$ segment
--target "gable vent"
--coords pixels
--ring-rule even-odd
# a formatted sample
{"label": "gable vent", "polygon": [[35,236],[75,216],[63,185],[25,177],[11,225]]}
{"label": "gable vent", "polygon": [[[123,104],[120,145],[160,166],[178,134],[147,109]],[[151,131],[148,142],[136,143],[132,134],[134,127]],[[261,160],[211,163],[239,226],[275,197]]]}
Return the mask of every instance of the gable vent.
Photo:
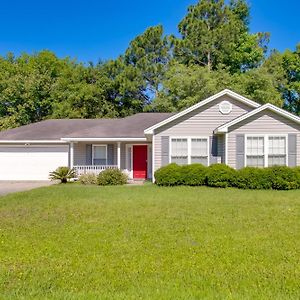
{"label": "gable vent", "polygon": [[219,111],[223,114],[230,114],[232,110],[232,104],[228,101],[222,101],[219,105]]}

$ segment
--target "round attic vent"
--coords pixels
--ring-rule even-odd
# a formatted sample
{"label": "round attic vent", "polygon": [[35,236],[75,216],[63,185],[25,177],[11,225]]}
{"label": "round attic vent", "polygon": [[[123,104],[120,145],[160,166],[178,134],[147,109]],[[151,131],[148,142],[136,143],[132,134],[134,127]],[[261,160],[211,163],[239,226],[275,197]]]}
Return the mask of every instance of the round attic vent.
{"label": "round attic vent", "polygon": [[230,114],[230,113],[232,110],[232,104],[228,101],[224,101],[220,103],[219,106],[219,111],[223,114]]}

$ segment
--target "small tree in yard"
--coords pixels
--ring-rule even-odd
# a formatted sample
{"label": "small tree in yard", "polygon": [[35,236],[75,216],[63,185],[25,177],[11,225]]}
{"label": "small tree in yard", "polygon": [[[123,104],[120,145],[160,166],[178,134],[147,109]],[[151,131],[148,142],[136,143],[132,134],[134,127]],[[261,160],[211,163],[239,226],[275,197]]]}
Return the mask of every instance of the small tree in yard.
{"label": "small tree in yard", "polygon": [[76,173],[74,169],[71,169],[68,167],[61,166],[63,167],[58,167],[55,171],[51,172],[50,171],[49,178],[52,180],[60,180],[62,184],[63,183],[67,183],[67,181],[71,179],[76,177]]}

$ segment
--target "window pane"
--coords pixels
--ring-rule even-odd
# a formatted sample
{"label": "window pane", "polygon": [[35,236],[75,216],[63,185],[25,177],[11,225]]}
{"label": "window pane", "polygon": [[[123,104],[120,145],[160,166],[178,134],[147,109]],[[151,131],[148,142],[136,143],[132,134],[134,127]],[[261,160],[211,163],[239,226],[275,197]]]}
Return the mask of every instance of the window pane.
{"label": "window pane", "polygon": [[179,165],[184,165],[188,164],[188,158],[186,155],[185,157],[181,156],[172,156],[171,158],[171,162],[174,163],[175,163]]}
{"label": "window pane", "polygon": [[265,154],[264,145],[264,137],[258,137],[254,136],[252,137],[247,137],[246,152],[247,153],[246,164],[247,166],[256,167],[264,167],[264,152]]}
{"label": "window pane", "polygon": [[268,166],[282,166],[286,165],[286,138],[281,136],[270,136],[269,139],[269,151],[268,162]]}
{"label": "window pane", "polygon": [[106,147],[104,146],[94,146],[94,159],[106,159]]}
{"label": "window pane", "polygon": [[269,155],[268,161],[268,165],[271,167],[272,166],[285,166],[286,164],[286,155]]}
{"label": "window pane", "polygon": [[247,156],[247,166],[254,167],[264,167],[264,156]]}
{"label": "window pane", "polygon": [[208,140],[206,139],[192,139],[191,142],[191,155],[194,156],[208,156]]}
{"label": "window pane", "polygon": [[280,137],[272,136],[274,137],[269,137],[269,154],[272,155],[285,155],[286,153],[286,138],[284,137]]}
{"label": "window pane", "polygon": [[93,149],[93,164],[96,165],[105,165],[107,164],[106,151],[106,146],[94,146]]}
{"label": "window pane", "polygon": [[198,163],[202,164],[206,166],[208,165],[208,157],[202,157],[192,156],[191,159],[191,163]]}
{"label": "window pane", "polygon": [[171,155],[174,156],[187,156],[188,154],[188,144],[187,139],[172,139],[172,151]]}
{"label": "window pane", "polygon": [[93,162],[94,165],[106,165],[107,163],[106,159],[94,159]]}
{"label": "window pane", "polygon": [[247,137],[247,154],[252,155],[264,155],[264,137]]}

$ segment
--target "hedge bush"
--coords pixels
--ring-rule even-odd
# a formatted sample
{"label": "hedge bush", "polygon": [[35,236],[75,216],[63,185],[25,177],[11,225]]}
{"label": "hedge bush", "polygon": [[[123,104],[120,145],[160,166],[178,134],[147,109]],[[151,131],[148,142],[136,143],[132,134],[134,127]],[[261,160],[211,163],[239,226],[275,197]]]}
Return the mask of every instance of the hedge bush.
{"label": "hedge bush", "polygon": [[96,185],[97,183],[97,175],[93,173],[88,173],[84,174],[79,177],[79,181],[81,184],[88,185],[92,185],[92,184]]}
{"label": "hedge bush", "polygon": [[272,187],[272,172],[267,168],[268,169],[249,167],[247,167],[237,171],[237,174],[236,179],[233,185],[238,188],[243,189],[271,189]]}
{"label": "hedge bush", "polygon": [[156,184],[162,186],[174,186],[178,185],[197,186],[206,185],[212,187],[218,187],[222,188],[231,187],[236,187],[242,189],[272,189],[281,190],[300,189],[300,167],[294,168],[279,166],[268,168],[261,168],[247,167],[237,171],[226,165],[222,164],[215,164],[208,167],[198,164],[179,166],[174,163],[163,167],[156,171],[155,174]]}
{"label": "hedge bush", "polygon": [[174,163],[173,163],[166,166],[162,167],[155,172],[155,180],[157,185],[162,186],[174,186],[182,184],[182,176],[181,169],[182,167]]}
{"label": "hedge bush", "polygon": [[127,183],[128,178],[121,170],[117,169],[107,169],[98,174],[97,181],[98,185],[104,186],[107,185],[123,185]]}
{"label": "hedge bush", "polygon": [[233,186],[236,179],[236,171],[232,168],[224,164],[213,164],[207,168],[206,178],[208,187],[209,186],[214,187],[224,188],[228,187]]}
{"label": "hedge bush", "polygon": [[190,164],[192,165],[188,165],[182,166],[180,171],[181,175],[181,184],[191,186],[200,186],[205,185],[206,181],[206,179],[207,167],[201,164]]}
{"label": "hedge bush", "polygon": [[278,190],[287,190],[296,189],[300,188],[300,173],[298,168],[291,168],[284,166],[280,166],[282,167],[276,166],[278,167],[274,167],[270,168],[271,175],[272,181],[272,188]]}

